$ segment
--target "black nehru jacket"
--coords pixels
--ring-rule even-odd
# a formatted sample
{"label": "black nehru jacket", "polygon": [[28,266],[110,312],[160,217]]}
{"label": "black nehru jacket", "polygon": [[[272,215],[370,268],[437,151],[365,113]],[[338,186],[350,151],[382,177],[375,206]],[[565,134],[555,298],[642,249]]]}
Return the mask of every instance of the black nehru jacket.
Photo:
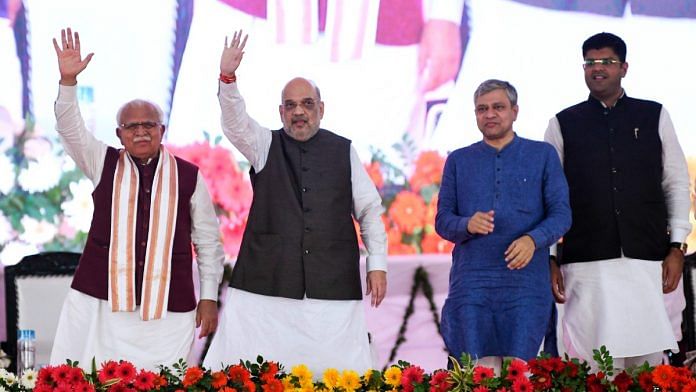
{"label": "black nehru jacket", "polygon": [[621,257],[621,250],[626,257],[648,260],[664,260],[669,250],[668,221],[667,209],[662,184],[663,172],[662,145],[658,130],[662,105],[655,102],[631,98],[624,95],[612,109],[605,108],[601,102],[592,97],[557,114],[563,139],[564,153],[564,169],[569,186],[573,224],[564,237],[562,263],[594,261]]}
{"label": "black nehru jacket", "polygon": [[352,218],[352,190],[350,156],[351,141],[321,128],[309,141],[301,142],[291,138],[282,129],[272,132],[272,140],[266,164],[260,172],[250,171],[254,195],[248,221],[230,285],[239,289],[263,295],[300,299],[304,297],[334,300],[362,300],[358,242]]}

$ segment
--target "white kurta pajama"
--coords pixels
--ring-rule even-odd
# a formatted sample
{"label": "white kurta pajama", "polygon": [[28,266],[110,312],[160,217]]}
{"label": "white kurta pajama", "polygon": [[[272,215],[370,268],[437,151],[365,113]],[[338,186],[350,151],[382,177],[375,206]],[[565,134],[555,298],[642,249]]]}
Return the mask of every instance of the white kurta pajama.
{"label": "white kurta pajama", "polygon": [[[565,264],[560,267],[564,277],[565,295],[564,316],[562,320],[563,341],[569,355],[592,361],[593,350],[605,345],[613,357],[616,368],[624,368],[633,362],[624,363],[624,358],[645,357],[634,362],[646,360],[660,362],[662,350],[678,351],[676,336],[681,334],[674,330],[667,312],[662,292],[662,262],[624,257],[620,258],[587,262]],[[662,145],[663,173],[662,187],[664,191],[668,214],[671,242],[684,242],[691,229],[688,219],[690,204],[688,189],[689,185],[686,163],[668,112],[663,107],[660,115],[659,134]],[[563,140],[558,119],[553,116],[546,131],[545,140],[554,146],[563,162]],[[679,297],[684,298],[683,289],[680,284],[673,303],[686,305]]]}
{"label": "white kurta pajama", "polygon": [[[320,377],[326,368],[349,369],[364,371],[377,365],[372,363],[362,302],[358,300],[322,300],[305,298],[301,300],[261,295],[229,287],[220,324],[203,364],[213,369],[220,369],[222,364],[236,363],[241,359],[254,361],[257,355],[262,355],[264,359],[279,362],[289,370],[293,365],[304,364],[314,373],[315,378]],[[355,150],[351,145],[350,156],[353,203],[353,214],[360,224],[362,238],[368,252],[367,271],[380,270],[386,271],[386,236],[381,218],[383,209],[379,195],[361,163]],[[236,83],[226,84],[220,83],[219,95],[224,133],[249,161],[257,173],[264,169],[271,144],[271,131],[261,126],[247,115],[244,102],[238,91]]]}
{"label": "white kurta pajama", "polygon": [[[136,367],[155,370],[159,364],[170,366],[179,359],[187,357],[194,339],[196,311],[184,312],[167,312],[166,317],[158,320],[142,321],[139,306],[132,312],[112,312],[107,301],[92,297],[71,288],[62,309],[49,364],[55,365],[65,363],[66,359],[77,360],[84,369],[90,369],[92,358],[96,359],[97,365],[106,360],[129,359]],[[224,254],[220,240],[219,228],[213,205],[203,178],[199,170],[195,190],[191,198],[191,238],[196,250],[198,268],[200,279],[200,299],[217,300],[217,291],[222,277]],[[76,96],[76,86],[61,86],[55,108],[57,123],[56,127],[65,150],[83,172],[96,186],[100,180],[108,146],[95,138],[86,128],[80,114]]]}

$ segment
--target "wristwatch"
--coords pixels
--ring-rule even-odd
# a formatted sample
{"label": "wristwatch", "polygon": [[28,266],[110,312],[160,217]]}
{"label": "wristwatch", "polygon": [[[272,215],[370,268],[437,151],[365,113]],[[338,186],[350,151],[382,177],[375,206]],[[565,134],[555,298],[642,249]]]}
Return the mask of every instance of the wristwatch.
{"label": "wristwatch", "polygon": [[675,248],[680,250],[685,255],[687,251],[688,246],[687,243],[675,242],[671,242],[670,245],[671,248]]}

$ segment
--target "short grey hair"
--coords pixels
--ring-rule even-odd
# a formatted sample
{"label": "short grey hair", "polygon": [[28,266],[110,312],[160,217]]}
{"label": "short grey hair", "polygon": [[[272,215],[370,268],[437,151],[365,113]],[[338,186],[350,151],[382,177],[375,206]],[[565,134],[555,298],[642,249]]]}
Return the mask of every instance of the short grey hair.
{"label": "short grey hair", "polygon": [[122,122],[121,118],[123,113],[126,109],[133,108],[142,108],[146,107],[154,109],[156,111],[158,118],[158,123],[163,124],[164,114],[161,108],[155,103],[150,101],[139,99],[135,99],[124,104],[120,107],[116,115],[117,125],[118,123],[119,127]]}
{"label": "short grey hair", "polygon": [[517,106],[517,92],[514,86],[509,83],[510,82],[494,79],[490,79],[481,83],[475,91],[474,94],[474,103],[481,96],[489,93],[495,90],[501,89],[505,90],[507,96],[512,106]]}

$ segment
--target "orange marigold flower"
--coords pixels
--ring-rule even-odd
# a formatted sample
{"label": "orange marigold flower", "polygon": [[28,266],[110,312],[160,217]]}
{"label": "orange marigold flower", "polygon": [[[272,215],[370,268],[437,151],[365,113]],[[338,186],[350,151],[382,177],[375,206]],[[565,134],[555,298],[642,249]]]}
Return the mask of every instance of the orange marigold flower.
{"label": "orange marigold flower", "polygon": [[658,386],[663,389],[668,389],[672,381],[674,374],[671,366],[667,365],[657,365],[652,372],[652,379],[654,383]]}
{"label": "orange marigold flower", "polygon": [[442,238],[437,234],[437,233],[434,232],[425,234],[421,243],[422,253],[451,253],[454,247],[454,244]]}
{"label": "orange marigold flower", "polygon": [[423,228],[426,210],[426,206],[421,196],[413,192],[407,191],[402,191],[397,194],[395,199],[391,205],[388,212],[389,217],[397,226],[401,231],[407,234],[412,234],[416,228]]}
{"label": "orange marigold flower", "polygon": [[251,375],[247,369],[240,365],[235,365],[230,367],[228,371],[229,379],[233,382],[241,383],[242,384],[251,379]]}
{"label": "orange marigold flower", "polygon": [[437,212],[438,195],[436,192],[433,196],[427,206],[425,218],[425,225],[427,226],[434,227],[435,223],[435,219]]}
{"label": "orange marigold flower", "polygon": [[435,151],[423,151],[418,157],[415,163],[415,170],[409,181],[412,191],[418,192],[422,188],[429,185],[440,184],[443,170],[445,162],[445,158]]}
{"label": "orange marigold flower", "polygon": [[183,379],[182,383],[185,387],[189,387],[194,385],[201,380],[204,374],[203,370],[199,366],[195,366],[187,369],[184,375],[184,379]]}
{"label": "orange marigold flower", "polygon": [[696,392],[696,380],[691,380],[691,381],[683,386],[682,392]]}
{"label": "orange marigold flower", "polygon": [[283,390],[283,385],[281,381],[277,379],[271,379],[266,382],[266,383],[262,385],[263,392],[282,392]]}
{"label": "orange marigold flower", "polygon": [[364,165],[367,172],[370,178],[377,188],[380,189],[384,186],[384,180],[383,176],[381,172],[381,165],[377,160],[372,162]]}
{"label": "orange marigold flower", "polygon": [[212,373],[212,380],[211,385],[212,387],[217,389],[221,388],[227,384],[227,377],[225,373],[221,371],[216,372]]}

